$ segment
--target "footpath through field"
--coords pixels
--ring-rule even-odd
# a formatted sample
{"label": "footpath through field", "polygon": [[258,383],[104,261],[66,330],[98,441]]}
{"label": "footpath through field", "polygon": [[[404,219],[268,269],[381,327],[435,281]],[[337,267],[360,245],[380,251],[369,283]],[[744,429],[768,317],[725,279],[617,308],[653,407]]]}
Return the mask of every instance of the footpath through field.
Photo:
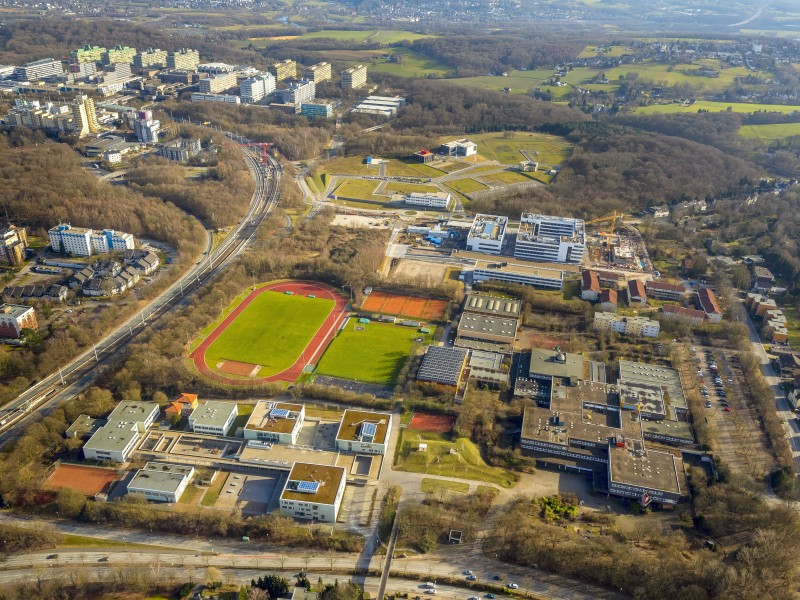
{"label": "footpath through field", "polygon": [[[274,282],[260,287],[249,294],[202,342],[190,355],[197,370],[204,375],[216,381],[229,385],[253,386],[276,381],[294,382],[301,374],[307,363],[313,363],[318,359],[345,319],[347,312],[347,300],[333,288],[324,284],[307,281],[288,280]],[[331,312],[291,366],[283,371],[266,377],[244,378],[227,377],[213,370],[206,362],[206,352],[213,343],[249,305],[257,297],[266,291],[289,292],[300,295],[312,295],[333,300],[335,304]]]}

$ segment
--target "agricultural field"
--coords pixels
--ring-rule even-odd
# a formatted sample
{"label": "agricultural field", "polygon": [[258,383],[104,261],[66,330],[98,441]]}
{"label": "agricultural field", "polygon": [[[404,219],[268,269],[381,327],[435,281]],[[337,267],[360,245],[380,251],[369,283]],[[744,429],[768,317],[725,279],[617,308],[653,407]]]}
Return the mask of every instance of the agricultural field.
{"label": "agricultural field", "polygon": [[554,75],[554,71],[550,69],[525,70],[524,71],[512,70],[508,71],[507,76],[495,75],[488,75],[451,79],[453,83],[490,90],[499,91],[509,88],[509,92],[513,94],[526,94],[530,90],[537,87],[541,87],[543,82]]}
{"label": "agricultural field", "polygon": [[754,104],[748,103],[735,103],[704,101],[698,101],[692,104],[681,104],[677,103],[661,104],[655,104],[637,108],[635,112],[638,114],[671,114],[683,112],[694,113],[702,109],[711,112],[720,112],[727,111],[729,107],[732,112],[746,114],[750,114],[758,111],[773,112],[784,114],[790,114],[799,110],[797,106],[787,105]]}
{"label": "agricultural field", "polygon": [[763,142],[773,142],[795,136],[800,136],[800,123],[779,123],[777,124],[753,125],[742,126],[739,131],[739,135],[743,138]]}
{"label": "agricultural field", "polygon": [[253,299],[250,303],[210,345],[205,353],[205,362],[213,370],[218,363],[228,360],[262,366],[260,373],[264,376],[281,372],[292,366],[331,312],[334,306],[333,300],[321,298],[310,298],[298,295],[289,295],[272,291],[264,291]]}
{"label": "agricultural field", "polygon": [[446,186],[462,194],[467,194],[483,190],[488,189],[487,185],[481,183],[474,179],[468,177],[460,179],[450,180],[446,182]]}
{"label": "agricultural field", "polygon": [[578,58],[609,57],[609,58],[622,56],[631,52],[630,48],[626,46],[616,45],[602,47],[594,46],[586,46],[578,56]]}
{"label": "agricultural field", "polygon": [[[467,438],[458,438],[451,440],[449,434],[424,432],[408,428],[400,431],[395,459],[396,470],[409,471],[433,476],[461,478],[486,482],[508,488],[513,486],[517,480],[516,475],[504,469],[489,466],[484,461],[477,446]],[[420,442],[427,444],[427,450],[423,451],[418,450]]]}
{"label": "agricultural field", "polygon": [[[390,386],[395,383],[398,375],[415,344],[414,338],[423,338],[422,344],[430,344],[433,338],[433,331],[429,334],[421,334],[414,328],[375,322],[360,326],[356,319],[351,319],[346,326],[333,340],[317,366],[317,374]],[[363,327],[362,331],[355,330],[358,327]]]}
{"label": "agricultural field", "polygon": [[453,73],[451,68],[430,58],[406,48],[399,47],[388,49],[388,53],[395,57],[391,60],[387,59],[377,59],[368,65],[369,71],[377,73],[384,73],[404,77],[420,78],[429,77],[447,77]]}
{"label": "agricultural field", "polygon": [[358,43],[369,43],[392,44],[402,41],[414,41],[418,39],[432,38],[436,36],[401,30],[365,30],[361,31],[343,30],[323,30],[314,32],[306,33],[302,37],[308,39],[330,38],[339,41],[350,41]]}

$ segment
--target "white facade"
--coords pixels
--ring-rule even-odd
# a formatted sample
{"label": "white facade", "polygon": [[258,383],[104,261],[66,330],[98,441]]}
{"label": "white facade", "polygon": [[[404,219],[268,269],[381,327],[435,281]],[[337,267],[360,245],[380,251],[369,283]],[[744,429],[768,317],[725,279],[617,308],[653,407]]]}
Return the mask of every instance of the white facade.
{"label": "white facade", "polygon": [[522,213],[514,253],[515,257],[542,262],[554,262],[572,264],[581,264],[585,249],[585,233],[583,220],[527,213]]}
{"label": "white facade", "polygon": [[247,79],[240,84],[240,94],[242,102],[247,103],[257,103],[276,89],[276,83],[274,75],[270,73],[263,73]]}
{"label": "white facade", "polygon": [[189,418],[189,423],[190,427],[194,433],[198,433],[212,435],[225,436],[238,415],[238,408],[236,404],[216,401],[209,401],[195,408]]}
{"label": "white facade", "polygon": [[336,441],[337,450],[347,452],[360,452],[385,455],[390,434],[392,421],[392,415],[388,413],[377,413],[348,409],[344,413],[337,432]]}
{"label": "white facade", "polygon": [[295,463],[284,486],[280,499],[280,512],[284,515],[300,519],[332,523],[336,521],[346,485],[346,472],[344,467],[311,464],[307,463]]}
{"label": "white facade", "polygon": [[489,254],[500,254],[504,243],[508,221],[508,217],[482,214],[476,214],[475,218],[468,234],[466,244],[468,250]]}
{"label": "white facade", "polygon": [[303,80],[303,81],[291,83],[287,88],[277,92],[283,103],[288,104],[293,104],[297,105],[314,100],[316,92],[316,85],[313,81]]}
{"label": "white facade", "polygon": [[296,443],[299,434],[305,417],[305,405],[288,404],[265,400],[261,400],[256,405],[243,430],[243,439],[265,442],[287,444],[291,445]]}
{"label": "white facade", "polygon": [[460,156],[467,157],[477,154],[477,144],[466,138],[444,143],[440,148],[441,153],[451,156]]}
{"label": "white facade", "polygon": [[221,94],[199,93],[192,93],[191,98],[192,102],[206,101],[213,102],[219,102],[235,104],[240,104],[242,99],[238,96]]}
{"label": "white facade", "polygon": [[613,331],[617,333],[642,337],[658,337],[660,330],[660,322],[643,317],[624,317],[608,312],[597,312],[594,317],[594,329],[604,331]]}
{"label": "white facade", "polygon": [[128,485],[126,493],[138,493],[144,495],[149,501],[164,502],[177,502],[189,484],[195,472],[194,467],[153,462],[148,462],[145,467],[139,470]]}
{"label": "white facade", "polygon": [[429,207],[444,210],[449,210],[452,203],[452,196],[446,192],[431,192],[427,193],[413,192],[405,195],[404,200],[406,204]]}
{"label": "white facade", "polygon": [[131,422],[109,421],[109,423],[99,429],[86,443],[83,448],[83,452],[85,460],[107,461],[121,463],[126,462],[139,440],[141,435],[136,424]]}
{"label": "white facade", "polygon": [[528,285],[539,288],[548,289],[562,289],[563,281],[563,271],[546,268],[538,268],[530,266],[505,262],[497,262],[477,260],[473,272],[473,282],[478,282],[491,280]]}
{"label": "white facade", "polygon": [[85,228],[73,227],[67,224],[63,224],[54,227],[49,230],[50,245],[54,252],[61,252],[78,256],[90,256],[95,253],[107,253],[113,251],[123,251],[135,248],[135,241],[132,234],[106,229],[100,232]]}

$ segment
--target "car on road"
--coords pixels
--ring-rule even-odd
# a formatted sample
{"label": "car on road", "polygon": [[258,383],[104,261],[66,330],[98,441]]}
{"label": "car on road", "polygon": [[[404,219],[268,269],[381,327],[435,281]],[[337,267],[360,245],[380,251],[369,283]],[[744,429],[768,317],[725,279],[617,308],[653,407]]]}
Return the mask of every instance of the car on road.
{"label": "car on road", "polygon": [[472,570],[466,570],[462,573],[465,575],[469,576],[474,574]]}
{"label": "car on road", "polygon": [[466,576],[466,580],[469,581],[474,581],[478,578],[473,574],[471,574]]}
{"label": "car on road", "polygon": [[490,600],[494,600],[496,597],[496,595],[491,593],[489,593],[485,595],[485,599],[486,598]]}
{"label": "car on road", "polygon": [[518,584],[511,582],[507,584],[507,587],[510,589],[517,589],[519,588]]}
{"label": "car on road", "polygon": [[471,596],[466,600],[478,600],[480,599],[476,596]]}
{"label": "car on road", "polygon": [[55,553],[56,554],[51,554],[46,557],[48,559],[55,559],[59,558],[59,554]]}

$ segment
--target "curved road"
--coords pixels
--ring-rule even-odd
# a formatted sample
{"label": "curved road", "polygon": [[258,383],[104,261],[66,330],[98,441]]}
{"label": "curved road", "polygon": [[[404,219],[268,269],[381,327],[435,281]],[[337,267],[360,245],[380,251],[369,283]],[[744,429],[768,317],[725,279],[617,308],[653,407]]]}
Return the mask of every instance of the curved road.
{"label": "curved road", "polygon": [[153,300],[141,311],[128,319],[88,349],[55,372],[47,376],[24,392],[0,411],[0,447],[19,436],[23,428],[39,416],[48,414],[56,405],[73,397],[92,383],[101,367],[119,354],[134,338],[151,324],[170,312],[195,290],[244,252],[255,238],[257,228],[276,207],[280,196],[280,181],[282,170],[278,162],[270,156],[268,166],[261,165],[249,152],[243,150],[243,155],[256,184],[249,208],[242,220],[216,249],[210,250],[178,280]]}

